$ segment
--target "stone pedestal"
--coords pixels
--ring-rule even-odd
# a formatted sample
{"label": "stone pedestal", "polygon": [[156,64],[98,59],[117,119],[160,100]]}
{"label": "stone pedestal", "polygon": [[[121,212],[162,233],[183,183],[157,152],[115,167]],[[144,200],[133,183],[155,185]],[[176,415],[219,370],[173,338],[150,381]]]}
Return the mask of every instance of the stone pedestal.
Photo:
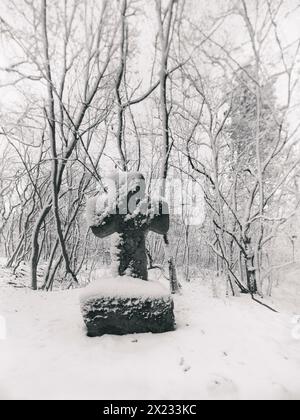
{"label": "stone pedestal", "polygon": [[113,279],[105,279],[105,281],[97,281],[86,289],[81,298],[81,308],[83,316],[87,329],[87,335],[90,337],[95,337],[107,334],[120,335],[140,333],[163,333],[175,330],[174,306],[173,300],[168,291],[158,283],[152,282],[145,282],[135,279],[126,277],[122,277],[121,283],[119,278]]}

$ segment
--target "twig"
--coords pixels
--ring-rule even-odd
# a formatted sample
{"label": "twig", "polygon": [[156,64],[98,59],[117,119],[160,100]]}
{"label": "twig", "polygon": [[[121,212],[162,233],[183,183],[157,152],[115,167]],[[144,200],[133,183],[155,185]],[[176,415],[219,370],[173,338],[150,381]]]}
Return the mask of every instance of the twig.
{"label": "twig", "polygon": [[251,294],[252,300],[261,305],[265,307],[275,313],[279,313],[279,312],[266,304],[265,304],[254,297],[253,293]]}

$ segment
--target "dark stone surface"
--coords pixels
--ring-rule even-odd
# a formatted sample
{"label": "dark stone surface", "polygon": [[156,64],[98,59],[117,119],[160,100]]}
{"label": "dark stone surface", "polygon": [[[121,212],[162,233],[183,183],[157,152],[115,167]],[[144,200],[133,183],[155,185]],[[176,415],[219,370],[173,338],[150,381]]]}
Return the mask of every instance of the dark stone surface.
{"label": "dark stone surface", "polygon": [[132,298],[102,297],[90,298],[81,304],[83,316],[87,329],[87,336],[94,337],[102,336],[106,334],[121,335],[140,333],[163,333],[175,330],[174,304],[172,297],[150,298]]}
{"label": "dark stone surface", "polygon": [[147,260],[146,249],[146,238],[144,232],[134,229],[127,229],[129,228],[123,230],[119,237],[119,243],[116,243],[114,252],[116,252],[118,257],[119,264],[118,265],[118,274],[121,276],[127,273],[129,273],[131,277],[135,278],[139,278],[143,280],[148,280]]}

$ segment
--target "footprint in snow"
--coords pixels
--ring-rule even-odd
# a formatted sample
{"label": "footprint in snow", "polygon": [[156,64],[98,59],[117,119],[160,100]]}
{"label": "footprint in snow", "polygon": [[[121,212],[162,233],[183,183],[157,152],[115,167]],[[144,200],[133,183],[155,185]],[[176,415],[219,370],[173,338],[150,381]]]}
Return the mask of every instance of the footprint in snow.
{"label": "footprint in snow", "polygon": [[190,371],[191,370],[191,366],[188,365],[185,361],[184,357],[183,356],[180,360],[180,367],[182,367],[184,373],[186,373]]}
{"label": "footprint in snow", "polygon": [[224,398],[231,397],[231,398],[237,394],[238,394],[238,388],[236,384],[230,379],[222,376],[218,376],[213,380],[211,382],[207,388],[213,397],[219,396],[220,398]]}

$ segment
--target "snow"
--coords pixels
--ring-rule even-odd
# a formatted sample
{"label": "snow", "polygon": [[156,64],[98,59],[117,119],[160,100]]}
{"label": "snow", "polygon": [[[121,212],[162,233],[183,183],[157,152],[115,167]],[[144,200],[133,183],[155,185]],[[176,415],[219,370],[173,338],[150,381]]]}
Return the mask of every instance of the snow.
{"label": "snow", "polygon": [[[98,214],[96,208],[97,208],[97,204],[98,198],[96,197],[90,198],[92,199],[87,200],[86,207],[86,219],[89,226],[98,226],[101,222],[100,218],[96,215]],[[105,211],[104,204],[103,205],[103,212]],[[105,199],[100,202],[105,203]]]}
{"label": "snow", "polygon": [[[284,291],[289,287],[294,287],[294,298],[299,287],[300,271],[295,269],[291,274],[285,272],[278,289],[274,290],[274,298],[266,301],[282,310],[281,314],[276,314],[255,303],[247,296],[229,299],[219,294],[219,298],[212,298],[211,285],[197,279],[189,284],[184,283],[182,295],[175,298],[177,330],[168,334],[155,335],[149,334],[119,337],[107,336],[92,339],[87,337],[80,311],[79,298],[83,290],[57,291],[52,293],[34,292],[27,288],[16,289],[7,284],[9,280],[8,272],[0,268],[0,317],[6,321],[7,339],[0,341],[0,398],[5,399],[188,399],[300,399],[300,341],[296,339],[294,318],[297,311],[296,300],[289,304],[278,299],[278,295],[286,296]],[[297,294],[297,304],[300,312],[300,298]]]}
{"label": "snow", "polygon": [[99,270],[94,275],[95,280],[81,292],[80,299],[82,303],[88,300],[92,300],[100,296],[102,297],[131,298],[139,298],[143,300],[159,298],[168,298],[170,295],[170,291],[160,283],[157,281],[141,281],[141,280],[126,276],[121,277],[113,276],[109,271],[103,272],[103,270]]}
{"label": "snow", "polygon": [[[148,221],[161,213],[165,214],[169,214],[169,207],[166,201],[162,198],[149,197],[146,193],[146,184],[142,174],[136,173],[126,173],[117,171],[113,171],[104,181],[107,192],[98,194],[97,196],[87,200],[86,213],[86,219],[89,226],[105,226],[107,217],[118,213],[122,214],[127,222],[136,218],[140,215],[147,217]],[[128,202],[127,199],[130,192],[134,194]]]}

